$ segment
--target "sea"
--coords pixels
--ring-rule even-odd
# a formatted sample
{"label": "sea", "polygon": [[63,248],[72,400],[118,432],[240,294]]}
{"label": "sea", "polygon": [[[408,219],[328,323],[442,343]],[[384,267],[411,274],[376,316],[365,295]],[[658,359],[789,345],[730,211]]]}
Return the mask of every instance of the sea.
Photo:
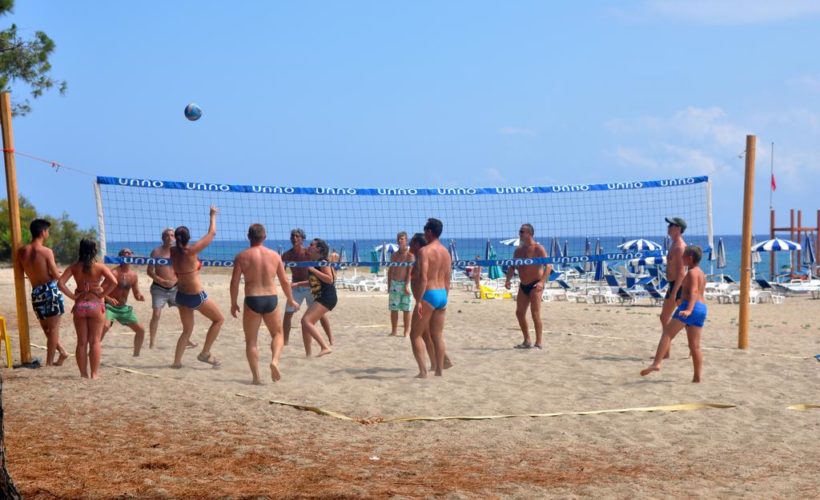
{"label": "sea", "polygon": [[[688,244],[697,244],[706,250],[701,266],[707,274],[724,274],[736,279],[740,277],[741,255],[741,235],[716,235],[713,240],[716,248],[720,239],[723,240],[726,256],[726,266],[718,269],[716,260],[709,260],[708,244],[705,236],[691,236],[683,235]],[[454,241],[443,237],[442,242],[447,246],[454,246],[458,258],[466,260],[486,257],[488,242],[498,259],[507,259],[512,257],[515,247],[502,244],[503,237],[489,238],[462,238]],[[556,237],[547,239],[538,239],[550,255],[554,240],[558,242],[562,252],[566,249],[568,256],[583,256],[588,238],[593,253],[599,241],[603,252],[616,252],[625,239],[621,237],[573,237],[563,238]],[[343,262],[353,261],[352,253],[355,245],[359,262],[379,262],[379,253],[375,248],[392,241],[370,240],[327,240],[330,247],[340,254]],[[248,246],[247,241],[222,241],[216,240],[200,255],[200,259],[221,260],[232,260],[235,255]],[[760,253],[761,261],[753,265],[757,275],[773,278],[769,273],[771,256],[775,258],[775,275],[789,270],[790,252]],[[115,256],[120,248],[129,247],[136,257],[148,257],[159,242],[133,242],[107,242],[107,256]],[[291,247],[288,240],[266,240],[265,246],[281,253]],[[662,245],[664,241],[664,236],[645,238]],[[768,239],[768,235],[756,235],[755,240],[759,242]]]}

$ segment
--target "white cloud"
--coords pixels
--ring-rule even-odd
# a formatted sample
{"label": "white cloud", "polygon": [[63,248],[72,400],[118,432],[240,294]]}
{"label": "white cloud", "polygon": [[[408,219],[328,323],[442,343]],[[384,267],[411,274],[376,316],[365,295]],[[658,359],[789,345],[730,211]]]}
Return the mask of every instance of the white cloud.
{"label": "white cloud", "polygon": [[484,171],[485,179],[490,182],[497,183],[502,183],[505,181],[504,177],[498,169],[494,168],[485,168]]}
{"label": "white cloud", "polygon": [[820,14],[820,2],[812,0],[646,0],[644,6],[650,15],[684,20],[700,24],[720,25],[762,24],[782,21]]}
{"label": "white cloud", "polygon": [[519,127],[503,127],[498,130],[499,134],[506,135],[533,136],[536,136],[536,131],[531,129]]}
{"label": "white cloud", "polygon": [[793,88],[814,93],[820,93],[820,76],[814,75],[803,75],[798,77],[792,78],[787,81],[787,85]]}

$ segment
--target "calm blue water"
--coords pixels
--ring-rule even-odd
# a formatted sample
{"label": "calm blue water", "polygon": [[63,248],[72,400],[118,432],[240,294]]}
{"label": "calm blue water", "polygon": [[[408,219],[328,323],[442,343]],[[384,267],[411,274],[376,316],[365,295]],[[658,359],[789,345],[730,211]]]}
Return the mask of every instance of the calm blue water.
{"label": "calm blue water", "polygon": [[[726,249],[727,265],[725,269],[719,270],[704,257],[701,267],[708,273],[713,272],[726,274],[738,279],[741,260],[740,235],[715,235],[715,246],[717,246],[718,238],[722,238]],[[247,247],[247,241],[215,241],[201,255],[201,259],[231,260],[240,251]],[[460,259],[485,258],[487,239],[462,239],[455,242],[456,250]],[[130,247],[137,256],[148,256],[157,243],[153,242],[108,242],[108,256],[114,256],[121,247]],[[584,255],[586,237],[573,237],[559,239],[562,252],[565,245],[570,256]],[[373,248],[385,242],[374,240],[358,240],[359,261],[378,260],[378,256],[372,256]],[[500,241],[505,238],[490,238],[494,250],[498,259],[512,258],[514,247],[502,245]],[[329,240],[330,247],[345,255],[349,262],[354,241],[337,241]],[[616,251],[623,238],[604,237],[600,239],[604,253]],[[288,240],[267,240],[266,246],[281,253],[291,247]],[[769,253],[762,253],[762,263],[756,265],[759,274],[769,276]],[[695,235],[691,236],[685,235],[687,243],[706,247],[706,237]],[[777,252],[776,271],[789,262],[789,252]],[[552,238],[538,240],[546,249],[549,254],[552,243]],[[659,243],[663,243],[663,237],[659,236],[649,240]],[[769,238],[765,235],[758,235],[756,241],[762,241]],[[592,249],[595,250],[596,238],[590,238]],[[449,246],[450,240],[444,238],[443,243]]]}

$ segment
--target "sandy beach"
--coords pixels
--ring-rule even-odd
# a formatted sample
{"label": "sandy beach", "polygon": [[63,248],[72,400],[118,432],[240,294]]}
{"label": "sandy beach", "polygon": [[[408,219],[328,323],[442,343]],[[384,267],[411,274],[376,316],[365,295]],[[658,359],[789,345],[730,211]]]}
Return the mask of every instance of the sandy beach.
{"label": "sandy beach", "polygon": [[[694,384],[685,335],[679,335],[663,371],[642,379],[637,372],[649,364],[659,337],[658,307],[552,302],[543,304],[546,349],[542,351],[511,349],[521,340],[511,300],[478,300],[464,288],[451,292],[445,336],[454,367],[441,378],[413,379],[417,372],[407,338],[391,337],[386,293],[340,290],[339,306],[330,315],[336,341],[331,356],[305,360],[300,330],[294,328],[281,360],[282,381],[253,387],[246,359],[241,321],[230,317],[227,271],[203,272],[206,290],[228,318],[213,351],[224,363],[218,370],[196,360],[197,349],[186,351],[183,370],[169,368],[180,327],[176,310],[164,310],[156,346],[132,357],[133,334],[127,327],[115,326],[104,341],[101,380],[80,380],[73,356],[60,368],[4,370],[3,400],[9,472],[26,498],[87,497],[263,498],[312,497],[613,497],[813,497],[820,487],[820,409],[789,409],[790,404],[820,404],[820,365],[813,355],[820,353],[820,300],[791,296],[782,304],[751,305],[750,350],[736,349],[738,306],[709,303],[710,315],[703,337],[705,364],[703,384]],[[16,326],[11,269],[0,269],[0,313]],[[682,403],[710,403],[732,407],[676,411],[634,411],[581,415],[576,412],[654,407]],[[476,416],[565,413],[565,415],[478,420],[388,421],[402,417]],[[275,403],[271,400],[322,408],[351,417],[349,421]],[[62,321],[65,346],[73,353],[75,337],[69,314]],[[262,373],[270,362],[269,334],[260,331]],[[138,316],[147,329],[151,302],[133,302]],[[45,346],[45,338],[30,311],[32,344]],[[203,342],[206,323],[198,315],[193,340]],[[142,269],[137,269],[145,296],[149,282]],[[33,356],[44,357],[44,350],[33,346]],[[19,357],[18,341],[13,333],[15,357]]]}

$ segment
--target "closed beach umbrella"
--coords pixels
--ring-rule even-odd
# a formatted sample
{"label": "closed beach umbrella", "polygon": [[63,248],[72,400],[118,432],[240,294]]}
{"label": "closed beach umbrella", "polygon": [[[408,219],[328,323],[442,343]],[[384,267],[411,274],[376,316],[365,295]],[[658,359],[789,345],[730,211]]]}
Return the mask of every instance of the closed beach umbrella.
{"label": "closed beach umbrella", "polygon": [[550,256],[553,258],[558,258],[563,257],[561,248],[560,247],[560,243],[557,237],[553,237],[551,247],[551,252]]}
{"label": "closed beach umbrella", "polygon": [[371,273],[378,273],[380,269],[379,265],[380,263],[380,252],[374,249],[370,253],[370,263],[371,261],[370,270]]}
{"label": "closed beach umbrella", "polygon": [[754,252],[763,252],[788,251],[801,250],[801,244],[792,241],[776,238],[753,245],[751,249]]}
{"label": "closed beach umbrella", "polygon": [[449,244],[448,249],[451,259],[453,265],[455,265],[456,261],[460,260],[458,254],[455,240],[451,239]]}
{"label": "closed beach umbrella", "polygon": [[[605,275],[607,271],[607,266],[605,260],[601,260],[596,262],[594,281],[599,281],[603,280]],[[603,249],[600,242],[600,239],[596,239],[596,255],[603,255]]]}
{"label": "closed beach umbrella", "polygon": [[347,263],[347,255],[346,250],[344,244],[341,245],[340,256],[340,262],[343,263]]}
{"label": "closed beach umbrella", "polygon": [[379,253],[379,257],[380,263],[381,265],[385,265],[390,260],[388,254],[388,245],[386,244],[382,244],[381,246],[376,248],[376,249]]}
{"label": "closed beach umbrella", "polygon": [[[592,251],[591,247],[591,243],[589,237],[586,237],[584,249],[584,255],[588,257],[590,256]],[[590,272],[592,269],[592,262],[585,262],[583,268],[585,272]]]}
{"label": "closed beach umbrella", "polygon": [[644,239],[634,239],[636,240],[631,240],[621,243],[618,247],[619,249],[627,251],[654,251],[662,249],[661,245],[652,241]]}
{"label": "closed beach umbrella", "polygon": [[359,257],[357,242],[353,241],[352,245],[351,256],[351,264],[355,266],[358,266],[360,260]]}
{"label": "closed beach umbrella", "polygon": [[502,240],[500,241],[501,245],[518,247],[520,243],[520,239],[518,238],[514,238],[510,239]]}
{"label": "closed beach umbrella", "polygon": [[[759,252],[752,252],[752,262],[753,264],[757,264],[762,262],[762,257],[761,257]],[[756,244],[756,239],[753,235],[752,240],[752,246],[753,248]]]}
{"label": "closed beach umbrella", "polygon": [[808,234],[806,234],[804,242],[803,251],[803,264],[811,270],[813,266],[816,262],[816,258],[814,250],[811,236]]}
{"label": "closed beach umbrella", "polygon": [[[497,279],[503,277],[503,272],[500,266],[496,265],[490,265],[488,272],[488,278],[492,280]],[[488,238],[485,250],[485,260],[496,260],[497,256],[495,252],[489,239]]]}
{"label": "closed beach umbrella", "polygon": [[724,269],[727,265],[725,247],[722,238],[719,238],[717,247],[716,256],[716,267],[719,269]]}

